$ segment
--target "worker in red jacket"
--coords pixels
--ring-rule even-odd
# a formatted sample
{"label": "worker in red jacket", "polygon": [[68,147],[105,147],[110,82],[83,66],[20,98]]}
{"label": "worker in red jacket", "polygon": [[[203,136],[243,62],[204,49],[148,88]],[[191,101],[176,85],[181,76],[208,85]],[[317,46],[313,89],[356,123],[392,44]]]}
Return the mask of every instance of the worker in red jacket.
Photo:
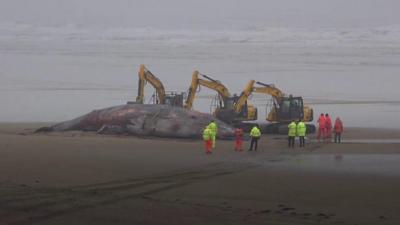
{"label": "worker in red jacket", "polygon": [[334,138],[334,142],[337,143],[341,143],[341,134],[342,134],[344,130],[343,128],[343,124],[340,118],[338,116],[335,121],[334,128],[335,135]]}
{"label": "worker in red jacket", "polygon": [[243,130],[240,128],[236,128],[235,131],[235,151],[243,151],[242,144],[243,146]]}
{"label": "worker in red jacket", "polygon": [[317,122],[319,125],[317,138],[319,143],[320,141],[321,135],[323,140],[325,136],[326,121],[325,116],[322,112]]}
{"label": "worker in red jacket", "polygon": [[327,142],[331,142],[332,140],[332,130],[333,126],[332,125],[332,121],[328,113],[326,113],[325,116],[325,141]]}

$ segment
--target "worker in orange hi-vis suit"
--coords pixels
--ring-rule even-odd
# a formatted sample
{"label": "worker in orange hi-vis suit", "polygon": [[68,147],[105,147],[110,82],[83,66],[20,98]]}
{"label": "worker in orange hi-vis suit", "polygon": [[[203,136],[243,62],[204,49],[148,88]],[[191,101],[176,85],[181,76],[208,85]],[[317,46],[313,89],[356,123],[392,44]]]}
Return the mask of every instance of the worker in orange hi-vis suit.
{"label": "worker in orange hi-vis suit", "polygon": [[317,138],[318,140],[318,142],[320,142],[320,138],[324,139],[325,135],[326,121],[325,116],[322,112],[317,122],[319,125]]}
{"label": "worker in orange hi-vis suit", "polygon": [[327,142],[331,142],[332,140],[332,130],[333,126],[332,125],[332,121],[328,113],[326,113],[325,116],[325,141]]}
{"label": "worker in orange hi-vis suit", "polygon": [[338,116],[335,121],[334,128],[335,135],[334,138],[334,142],[337,143],[341,143],[341,134],[342,134],[344,130],[343,128],[343,124],[340,118]]}
{"label": "worker in orange hi-vis suit", "polygon": [[242,144],[243,146],[243,130],[240,128],[236,128],[235,131],[235,151],[243,151]]}

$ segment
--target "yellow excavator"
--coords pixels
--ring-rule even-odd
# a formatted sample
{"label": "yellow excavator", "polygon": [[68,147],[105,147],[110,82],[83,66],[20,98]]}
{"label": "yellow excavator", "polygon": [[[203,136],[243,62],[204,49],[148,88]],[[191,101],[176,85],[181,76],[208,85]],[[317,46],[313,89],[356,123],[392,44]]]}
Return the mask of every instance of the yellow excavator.
{"label": "yellow excavator", "polygon": [[[187,109],[191,110],[193,108],[193,104],[197,93],[199,88],[203,86],[216,91],[218,94],[219,105],[221,106],[225,103],[226,99],[230,97],[230,93],[226,87],[219,81],[215,80],[208,76],[203,74],[201,74],[197,71],[194,71],[192,75],[192,79],[191,84],[188,90],[188,94],[185,103],[184,107]],[[203,77],[206,79],[199,78],[199,75]]]}
{"label": "yellow excavator", "polygon": [[248,104],[248,99],[252,92],[253,87],[255,80],[250,80],[245,87],[239,96],[235,95],[232,97],[225,98],[225,102],[223,107],[217,107],[214,113],[215,116],[225,122],[236,125],[241,123],[244,121],[252,121],[257,120],[258,113],[257,108],[250,104]]}
{"label": "yellow excavator", "polygon": [[[192,79],[190,87],[188,91],[188,95],[185,104],[184,108],[191,110],[199,87],[203,86],[216,91],[218,94],[218,102],[214,115],[218,118],[224,121],[232,124],[241,121],[253,120],[257,119],[257,113],[256,109],[252,106],[247,104],[247,99],[250,92],[250,88],[253,84],[249,83],[239,97],[238,95],[231,96],[229,91],[221,82],[203,74],[201,74],[197,71],[194,71],[192,75]],[[201,76],[202,78],[198,77]]]}
{"label": "yellow excavator", "polygon": [[165,104],[173,106],[182,107],[183,107],[183,105],[184,93],[166,93],[165,89],[161,81],[153,74],[142,64],[140,67],[138,75],[139,79],[138,86],[138,94],[135,103],[142,104],[144,103],[144,90],[146,83],[150,83],[154,88],[156,91],[154,96],[154,103],[157,104]]}
{"label": "yellow excavator", "polygon": [[[293,120],[299,121],[301,118],[305,123],[313,121],[313,110],[310,106],[303,104],[303,98],[299,96],[295,97],[291,95],[287,96],[279,89],[274,86],[260,82],[255,82],[254,80],[250,80],[241,94],[241,95],[235,98],[227,97],[225,98],[224,107],[220,107],[215,110],[215,116],[225,122],[236,125],[239,125],[245,128],[250,128],[253,123],[245,123],[257,120],[257,108],[247,103],[249,96],[253,93],[257,93],[266,94],[272,96],[273,101],[266,118],[270,123],[265,126],[262,126],[264,132],[271,133],[287,134],[287,125]],[[307,124],[308,132],[312,134],[315,130],[315,126],[311,124]]]}
{"label": "yellow excavator", "polygon": [[[277,133],[287,133],[287,125],[293,120],[297,121],[302,120],[307,123],[313,121],[313,109],[309,106],[303,103],[303,98],[300,96],[285,95],[281,90],[277,88],[273,85],[260,82],[256,82],[257,86],[253,86],[253,92],[271,95],[273,99],[271,108],[268,113],[266,120],[272,123],[266,127],[266,132]],[[306,124],[307,126],[308,133],[312,133],[315,132],[315,126],[312,124]]]}

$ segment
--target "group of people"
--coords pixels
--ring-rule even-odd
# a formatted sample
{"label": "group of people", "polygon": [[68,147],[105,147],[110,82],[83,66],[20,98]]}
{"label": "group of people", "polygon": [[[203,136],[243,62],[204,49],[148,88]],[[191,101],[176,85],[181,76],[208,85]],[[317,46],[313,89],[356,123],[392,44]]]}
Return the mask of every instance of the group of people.
{"label": "group of people", "polygon": [[[215,144],[217,132],[217,125],[216,123],[213,119],[205,128],[203,131],[203,137],[206,154],[211,154],[213,149],[215,148]],[[258,125],[256,125],[251,129],[250,133],[251,141],[249,151],[252,151],[254,146],[254,150],[257,151],[258,143],[258,141],[261,136],[261,131]],[[239,128],[236,128],[235,131],[235,148],[234,146],[235,151],[243,151],[243,129]]]}
{"label": "group of people", "polygon": [[307,129],[306,125],[303,120],[301,120],[297,123],[293,120],[288,126],[288,144],[289,148],[294,148],[295,142],[295,138],[298,137],[299,137],[300,148],[301,147],[305,147],[305,138],[307,130]]}
{"label": "group of people", "polygon": [[[319,143],[322,137],[324,142],[331,142],[332,136],[332,132],[335,134],[334,139],[335,143],[341,143],[341,135],[343,131],[343,124],[340,118],[337,117],[333,127],[331,119],[328,113],[324,114],[321,114],[317,122],[319,126],[318,127],[318,131],[317,138]],[[295,148],[295,140],[297,136],[299,139],[299,144],[300,148],[305,147],[305,139],[307,131],[307,127],[303,119],[297,122],[293,120],[288,126],[288,144],[289,148]],[[215,144],[217,133],[217,124],[213,119],[205,128],[203,131],[203,137],[206,154],[211,154],[213,149],[215,148]],[[253,146],[255,151],[257,151],[258,141],[261,136],[261,132],[260,128],[256,123],[250,132],[251,141],[248,151],[253,151]],[[235,151],[243,151],[243,129],[239,128],[235,128]]]}
{"label": "group of people", "polygon": [[341,141],[341,135],[344,131],[343,127],[343,123],[339,117],[337,117],[335,121],[334,126],[332,126],[332,121],[328,113],[324,114],[322,112],[317,122],[319,126],[318,128],[318,132],[317,136],[318,142],[322,142],[321,141],[322,138],[323,142],[331,142],[332,140],[332,133],[334,133],[334,142],[336,143],[340,143]]}

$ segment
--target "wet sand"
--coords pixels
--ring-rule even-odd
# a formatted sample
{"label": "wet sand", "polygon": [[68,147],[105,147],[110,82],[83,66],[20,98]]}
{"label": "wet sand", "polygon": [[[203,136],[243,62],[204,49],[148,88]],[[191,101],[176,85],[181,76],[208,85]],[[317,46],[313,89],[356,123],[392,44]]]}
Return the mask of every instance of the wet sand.
{"label": "wet sand", "polygon": [[[400,224],[398,212],[400,208],[400,184],[399,173],[384,173],[387,162],[393,169],[400,152],[400,143],[361,143],[323,144],[313,141],[304,150],[287,148],[285,137],[264,134],[259,144],[259,152],[233,152],[233,141],[218,141],[216,150],[211,156],[204,155],[202,142],[198,140],[177,140],[153,138],[145,139],[97,135],[91,133],[69,132],[53,134],[31,134],[32,130],[44,124],[0,124],[0,224],[69,224],[95,225],[102,224],[263,224],[297,225],[326,224],[361,225]],[[400,130],[348,128],[343,140],[367,140],[400,139]],[[379,167],[380,157],[391,158],[395,161],[383,161]],[[371,159],[375,166],[370,170],[358,169],[371,167]]]}

